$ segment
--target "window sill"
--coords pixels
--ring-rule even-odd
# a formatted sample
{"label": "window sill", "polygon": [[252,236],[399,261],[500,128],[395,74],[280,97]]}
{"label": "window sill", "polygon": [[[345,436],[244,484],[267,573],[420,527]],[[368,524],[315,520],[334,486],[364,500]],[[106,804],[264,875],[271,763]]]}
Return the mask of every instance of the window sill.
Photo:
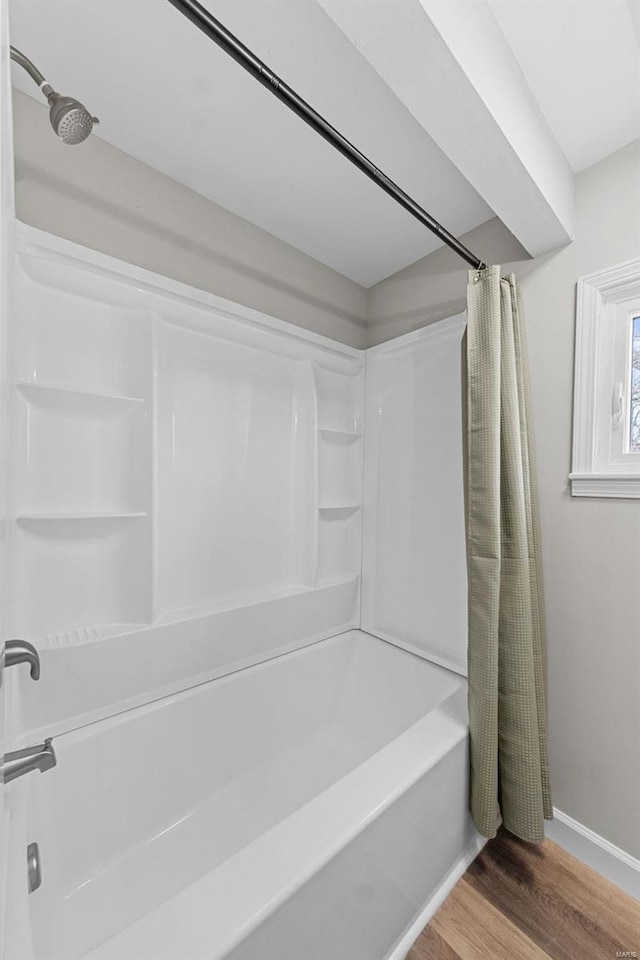
{"label": "window sill", "polygon": [[640,499],[640,475],[635,474],[588,474],[570,473],[571,496],[582,497],[619,498],[626,499]]}

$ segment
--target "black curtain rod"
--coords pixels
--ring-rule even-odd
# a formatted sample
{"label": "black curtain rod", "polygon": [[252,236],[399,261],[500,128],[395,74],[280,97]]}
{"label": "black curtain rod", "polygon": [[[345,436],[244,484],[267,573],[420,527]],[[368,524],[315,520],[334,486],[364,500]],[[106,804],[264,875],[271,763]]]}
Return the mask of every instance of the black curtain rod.
{"label": "black curtain rod", "polygon": [[373,163],[279,78],[196,0],[168,0],[171,4],[281,101],[360,170],[475,269],[483,269],[486,265],[442,226],[403,190],[376,167]]}

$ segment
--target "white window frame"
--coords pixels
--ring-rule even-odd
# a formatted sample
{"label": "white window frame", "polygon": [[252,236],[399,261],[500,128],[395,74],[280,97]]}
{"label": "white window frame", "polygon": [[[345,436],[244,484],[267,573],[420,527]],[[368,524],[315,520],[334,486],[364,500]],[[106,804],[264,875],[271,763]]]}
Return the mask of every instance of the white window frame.
{"label": "white window frame", "polygon": [[640,257],[582,278],[577,283],[576,335],[572,470],[570,478],[572,496],[640,498],[640,454],[629,452],[626,448],[629,431],[630,383],[631,317],[640,315]]}

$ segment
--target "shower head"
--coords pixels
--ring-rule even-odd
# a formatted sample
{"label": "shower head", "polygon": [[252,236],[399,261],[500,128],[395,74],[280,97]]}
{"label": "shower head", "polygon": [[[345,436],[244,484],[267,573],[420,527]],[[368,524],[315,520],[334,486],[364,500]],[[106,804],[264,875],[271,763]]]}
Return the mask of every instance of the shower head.
{"label": "shower head", "polygon": [[63,143],[73,145],[80,143],[86,139],[93,129],[93,125],[99,123],[98,119],[90,114],[83,104],[71,97],[63,96],[52,90],[47,96],[50,106],[50,121],[54,131]]}
{"label": "shower head", "polygon": [[98,119],[92,116],[82,103],[75,99],[57,93],[31,61],[20,51],[11,45],[10,52],[11,58],[26,70],[48,100],[50,107],[50,121],[54,131],[63,143],[74,145],[82,142],[88,137],[92,130],[94,125],[99,123]]}

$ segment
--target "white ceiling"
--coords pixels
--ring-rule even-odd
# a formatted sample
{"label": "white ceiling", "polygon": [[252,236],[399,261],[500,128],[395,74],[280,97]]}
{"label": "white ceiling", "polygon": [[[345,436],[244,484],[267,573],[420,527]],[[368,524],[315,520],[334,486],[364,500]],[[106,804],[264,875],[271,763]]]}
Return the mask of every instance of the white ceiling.
{"label": "white ceiling", "polygon": [[[101,120],[97,135],[367,287],[441,246],[438,240],[251,78],[164,0],[11,0],[11,42],[26,53],[60,91],[79,97]],[[292,0],[208,0],[206,6],[262,59],[454,234],[460,235],[494,215],[490,209],[317,4]],[[37,99],[40,94],[25,73],[13,65],[14,84]]]}
{"label": "white ceiling", "polygon": [[[96,135],[367,287],[438,248],[440,242],[293,115],[164,0],[11,0],[11,38],[62,92],[79,97],[102,121]],[[424,127],[455,157],[429,122],[422,125],[370,64],[371,52],[357,35],[350,40],[315,0],[204,0],[206,6],[265,62],[457,237],[494,215],[469,180],[490,195],[459,157],[467,181]],[[639,0],[488,0],[472,0],[481,5],[502,45],[515,56],[509,91],[522,71],[526,93],[551,129],[550,143],[561,158],[556,141],[574,170],[579,170],[640,136],[640,50],[631,20]],[[469,125],[458,90],[428,80],[426,71],[418,90],[420,102],[434,101],[468,135]],[[502,170],[490,143],[468,143],[476,165],[496,175],[511,206],[521,194],[513,190],[512,166]],[[374,33],[383,0],[343,0]],[[468,26],[476,63],[485,37],[471,25],[477,7],[466,6],[461,23]],[[13,65],[14,85],[41,101],[40,94],[24,72]],[[413,25],[421,5],[404,0],[395,19]],[[434,51],[425,40],[424,61],[429,64]],[[516,113],[522,128],[532,117]],[[521,201],[535,218],[535,203]],[[408,48],[406,37],[394,50]]]}
{"label": "white ceiling", "polygon": [[640,8],[639,0],[487,0],[560,147],[576,173],[640,137],[640,41],[636,32]]}

